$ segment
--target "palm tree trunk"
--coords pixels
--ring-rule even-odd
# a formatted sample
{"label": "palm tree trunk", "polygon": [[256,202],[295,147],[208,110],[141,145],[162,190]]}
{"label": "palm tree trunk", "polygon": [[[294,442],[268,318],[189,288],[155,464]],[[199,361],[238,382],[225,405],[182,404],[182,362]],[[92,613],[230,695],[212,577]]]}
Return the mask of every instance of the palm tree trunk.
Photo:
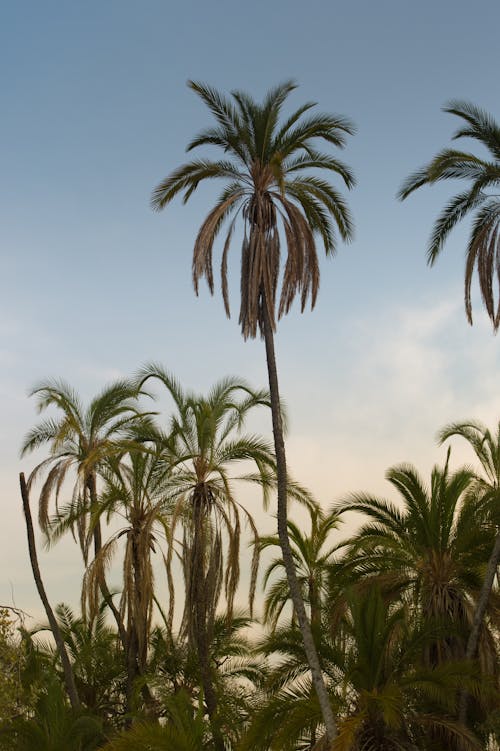
{"label": "palm tree trunk", "polygon": [[336,724],[320,665],[318,656],[297,578],[288,536],[287,523],[287,476],[286,459],[277,372],[272,325],[266,303],[262,301],[263,319],[263,330],[265,342],[270,394],[277,473],[277,491],[278,501],[277,505],[278,533],[291,596],[298,623],[302,636],[306,658],[310,667],[312,680],[318,699],[328,738],[331,743],[337,735]]}
{"label": "palm tree trunk", "polygon": [[[115,620],[124,651],[127,653],[128,647],[128,641],[126,629],[122,618],[118,610],[114,604],[111,593],[103,576],[99,583],[99,587],[104,600],[112,613]],[[97,489],[95,472],[90,472],[87,482],[90,494],[92,511],[97,507]],[[94,557],[97,557],[102,547],[102,535],[100,519],[98,519],[95,526],[93,534],[94,548]]]}
{"label": "palm tree trunk", "polygon": [[[475,658],[479,644],[480,632],[488,604],[495,577],[500,559],[500,531],[496,537],[494,546],[488,562],[485,576],[474,614],[471,630],[467,642],[465,659],[470,661]],[[467,709],[468,694],[464,690],[461,695],[459,715],[459,719],[461,723],[465,724]]]}
{"label": "palm tree trunk", "polygon": [[41,576],[38,561],[32,520],[29,501],[29,495],[25,480],[24,473],[20,473],[20,487],[27,532],[28,543],[30,559],[34,578],[38,592],[43,604],[62,664],[66,690],[73,710],[79,710],[81,706],[74,678],[72,666],[68,656],[62,635],[56,619],[47,597]]}
{"label": "palm tree trunk", "polygon": [[199,664],[201,680],[214,743],[216,751],[224,751],[225,745],[218,725],[217,714],[217,695],[213,684],[210,660],[210,652],[207,628],[207,612],[204,555],[205,551],[204,526],[204,499],[195,493],[193,512],[194,531],[193,548],[193,557],[190,575],[192,579],[191,589],[194,601],[194,634]]}

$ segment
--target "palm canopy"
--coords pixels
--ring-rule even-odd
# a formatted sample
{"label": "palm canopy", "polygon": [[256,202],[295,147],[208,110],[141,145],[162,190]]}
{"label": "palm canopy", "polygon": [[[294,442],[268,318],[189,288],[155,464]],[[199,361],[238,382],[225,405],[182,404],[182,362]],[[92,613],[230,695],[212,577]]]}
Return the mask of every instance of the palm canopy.
{"label": "palm canopy", "polygon": [[259,327],[262,332],[264,305],[274,328],[276,324],[276,298],[280,268],[280,224],[285,236],[287,258],[284,268],[278,312],[278,317],[288,312],[296,295],[300,293],[302,310],[309,299],[314,307],[319,283],[319,272],[315,235],[320,235],[327,255],[335,252],[337,232],[345,242],[351,239],[353,230],[349,211],[341,194],[326,180],[315,175],[313,170],[327,170],[339,176],[349,189],[354,185],[354,177],[347,165],[315,147],[318,141],[343,148],[346,136],[355,132],[352,123],[346,118],[334,115],[310,113],[316,103],[308,102],[280,121],[282,108],[288,96],[297,87],[293,81],[288,81],[270,90],[261,105],[243,91],[233,91],[229,99],[207,85],[191,81],[189,85],[201,98],[215,117],[217,124],[202,131],[188,145],[187,152],[200,146],[219,147],[225,152],[221,160],[197,159],[181,166],[164,179],[153,192],[152,205],[157,210],[163,209],[177,194],[183,193],[184,204],[203,180],[221,179],[227,184],[198,232],[193,255],[193,283],[197,293],[200,276],[205,278],[212,293],[214,289],[212,254],[214,242],[223,224],[228,223],[221,263],[222,292],[226,311],[229,316],[227,258],[237,218],[240,214],[245,228],[242,247],[240,324],[245,338],[256,336]]}
{"label": "palm canopy", "polygon": [[[458,688],[467,682],[477,691],[480,682],[464,666],[453,662],[430,668],[421,665],[419,659],[423,644],[433,638],[433,630],[407,618],[407,607],[400,602],[388,603],[378,585],[364,591],[354,588],[346,589],[346,607],[343,619],[343,629],[335,634],[323,632],[318,648],[325,671],[329,678],[330,699],[338,716],[338,734],[331,746],[318,739],[323,731],[318,704],[307,678],[307,665],[303,649],[293,629],[280,629],[261,643],[261,652],[275,655],[264,689],[265,694],[252,718],[248,732],[240,746],[244,749],[331,749],[335,751],[394,751],[430,748],[479,748],[471,733],[453,719]],[[443,745],[436,745],[437,738],[442,738]]]}
{"label": "palm canopy", "polygon": [[54,496],[56,505],[65,480],[72,469],[76,472],[72,501],[68,509],[77,528],[82,551],[86,560],[88,548],[87,518],[91,505],[95,505],[97,497],[96,476],[107,456],[123,452],[125,446],[130,446],[129,431],[140,421],[148,418],[139,408],[137,401],[138,391],[134,385],[124,380],[106,386],[86,407],[81,401],[77,393],[63,381],[47,381],[36,386],[29,394],[38,398],[38,413],[50,408],[57,408],[56,416],[43,420],[30,431],[25,438],[21,450],[23,456],[49,443],[50,455],[35,467],[29,478],[29,485],[35,482],[41,474],[46,473],[39,498],[39,520],[42,528],[49,533],[49,503]]}
{"label": "palm canopy", "polygon": [[450,473],[447,462],[444,468],[434,467],[430,487],[426,486],[415,469],[407,464],[390,469],[386,476],[399,495],[400,506],[365,494],[354,494],[341,508],[345,511],[358,511],[370,518],[351,539],[344,567],[362,580],[383,582],[386,593],[392,596],[403,595],[417,617],[445,625],[452,623],[456,633],[453,637],[437,640],[429,655],[432,664],[447,658],[462,658],[464,651],[464,633],[470,625],[472,606],[480,591],[483,566],[488,559],[492,538],[485,501],[474,493],[474,474],[465,468]]}
{"label": "palm canopy", "polygon": [[[476,479],[483,493],[487,493],[493,497],[498,496],[500,489],[500,421],[493,432],[481,422],[476,420],[450,423],[439,432],[438,437],[441,444],[453,436],[459,436],[463,438],[469,443],[481,465],[484,476],[477,475]],[[493,499],[498,503],[498,498]]]}
{"label": "palm canopy", "polygon": [[[265,504],[274,481],[275,457],[268,442],[259,436],[243,432],[245,420],[256,407],[269,405],[269,394],[263,390],[252,390],[243,380],[229,377],[218,382],[205,398],[185,391],[175,379],[157,363],[144,366],[139,375],[140,386],[150,378],[158,380],[167,388],[176,405],[166,432],[150,431],[149,438],[156,442],[170,468],[167,496],[171,507],[168,564],[172,560],[178,527],[183,527],[182,557],[184,563],[187,589],[184,624],[188,632],[193,614],[193,600],[203,578],[207,609],[213,621],[223,582],[229,615],[239,579],[239,554],[242,514],[247,521],[256,540],[257,533],[251,514],[238,502],[234,482],[243,481],[258,485],[262,491]],[[255,551],[250,596],[252,601],[255,586],[257,551]],[[223,561],[221,544],[225,534],[228,541],[227,562]],[[173,617],[174,589],[171,581],[170,624]],[[256,471],[249,470],[248,462],[254,465]],[[196,549],[203,539],[203,550]]]}
{"label": "palm canopy", "polygon": [[406,178],[397,196],[403,200],[421,186],[444,180],[453,179],[469,181],[470,185],[467,190],[459,192],[448,204],[436,220],[428,248],[428,261],[430,265],[434,263],[451,231],[461,219],[470,214],[475,214],[466,251],[465,288],[465,307],[468,320],[472,324],[471,285],[474,271],[477,270],[483,303],[496,331],[500,323],[500,300],[494,289],[495,284],[500,285],[500,255],[499,251],[500,203],[497,189],[500,182],[500,127],[489,114],[468,102],[452,101],[443,110],[461,118],[464,122],[454,135],[454,140],[465,137],[474,139],[487,149],[488,157],[484,159],[467,152],[451,149],[443,149],[425,166]]}
{"label": "palm canopy", "polygon": [[[338,546],[331,544],[330,533],[339,527],[339,516],[337,512],[325,513],[317,504],[308,506],[311,523],[310,534],[300,530],[300,526],[289,519],[288,528],[294,562],[304,602],[309,603],[311,622],[317,625],[321,619],[321,611],[327,592],[327,575]],[[264,606],[264,619],[274,631],[285,606],[291,598],[282,557],[277,557],[271,561],[264,574],[263,585],[265,590],[274,574],[281,574],[267,590]],[[275,536],[264,536],[259,538],[259,549],[263,550],[269,547],[280,547],[279,538]]]}

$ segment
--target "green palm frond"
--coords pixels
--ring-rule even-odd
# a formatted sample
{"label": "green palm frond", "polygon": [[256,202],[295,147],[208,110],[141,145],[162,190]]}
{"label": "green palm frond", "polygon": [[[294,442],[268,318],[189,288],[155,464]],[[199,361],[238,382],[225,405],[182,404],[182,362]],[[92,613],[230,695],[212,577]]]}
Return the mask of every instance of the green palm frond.
{"label": "green palm frond", "polygon": [[229,302],[227,272],[228,256],[237,218],[241,218],[244,226],[241,279],[242,293],[240,320],[244,336],[255,337],[262,324],[262,304],[267,306],[274,328],[277,289],[280,272],[280,224],[285,238],[288,260],[283,271],[283,284],[277,317],[288,312],[295,296],[300,294],[302,311],[308,298],[314,306],[319,277],[315,246],[315,235],[321,236],[327,253],[335,250],[335,228],[344,241],[352,239],[352,222],[345,200],[328,182],[312,175],[299,178],[305,170],[327,170],[333,175],[339,175],[349,190],[354,184],[354,178],[348,166],[317,149],[318,140],[336,147],[344,147],[346,137],[355,131],[349,119],[334,115],[310,113],[315,104],[308,102],[281,123],[281,112],[286,99],[297,86],[293,81],[286,81],[271,89],[260,104],[244,91],[233,91],[229,98],[207,85],[190,81],[189,86],[200,96],[217,121],[217,126],[204,129],[188,144],[188,150],[208,145],[221,148],[226,156],[222,161],[195,160],[174,170],[153,192],[152,207],[161,210],[181,192],[185,203],[203,180],[222,178],[227,184],[216,204],[202,223],[195,243],[193,257],[193,284],[197,293],[200,278],[204,277],[212,294],[214,290],[213,248],[222,226],[227,225],[221,264],[221,285],[225,309],[229,316]]}
{"label": "green palm frond", "polygon": [[453,101],[443,110],[465,120],[465,125],[457,130],[453,139],[468,137],[477,140],[489,150],[493,161],[486,161],[470,153],[447,148],[438,153],[431,162],[408,177],[398,191],[398,198],[403,201],[414,191],[426,184],[431,185],[442,180],[467,180],[470,184],[469,189],[458,194],[447,204],[435,221],[427,252],[428,263],[432,265],[441,251],[449,235],[455,226],[470,213],[474,216],[466,253],[465,284],[464,302],[468,320],[472,325],[471,286],[474,270],[478,273],[480,290],[485,308],[496,332],[500,323],[500,304],[498,298],[500,279],[498,272],[498,256],[500,220],[500,206],[498,192],[500,181],[500,128],[489,114],[467,102]]}

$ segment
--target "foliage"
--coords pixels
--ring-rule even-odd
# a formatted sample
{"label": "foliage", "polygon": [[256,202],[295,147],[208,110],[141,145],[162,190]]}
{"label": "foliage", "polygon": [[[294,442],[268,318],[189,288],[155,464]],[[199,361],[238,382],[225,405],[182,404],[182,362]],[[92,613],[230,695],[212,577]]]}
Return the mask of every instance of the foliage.
{"label": "foliage", "polygon": [[465,286],[465,307],[468,320],[472,325],[471,285],[474,271],[477,270],[482,298],[495,332],[500,324],[500,300],[494,291],[495,279],[498,284],[500,205],[497,189],[500,178],[500,127],[489,114],[468,102],[452,101],[443,110],[458,117],[464,121],[454,135],[453,139],[466,138],[474,139],[489,152],[486,160],[472,154],[454,149],[444,149],[435,156],[431,162],[408,177],[399,191],[399,198],[403,200],[415,190],[426,184],[432,185],[441,180],[464,180],[470,182],[470,188],[455,195],[436,220],[428,248],[428,261],[432,266],[453,228],[467,215],[473,214],[474,218],[466,251]]}
{"label": "foliage", "polygon": [[26,697],[22,681],[22,675],[26,661],[26,656],[23,643],[15,634],[15,625],[9,610],[0,607],[0,720],[4,721],[12,718],[26,710]]}
{"label": "foliage", "polygon": [[288,312],[296,295],[300,295],[302,311],[309,299],[314,307],[319,285],[319,266],[316,252],[315,235],[320,236],[327,254],[334,254],[336,247],[336,231],[345,242],[351,239],[353,230],[349,211],[341,194],[326,180],[314,174],[318,170],[338,176],[349,189],[354,185],[353,175],[345,163],[317,149],[317,141],[340,148],[345,145],[345,136],[355,132],[352,123],[343,116],[311,113],[316,104],[309,101],[280,122],[283,105],[296,86],[293,81],[287,81],[270,90],[261,105],[243,91],[232,91],[230,99],[208,85],[191,81],[189,85],[208,107],[217,124],[203,130],[188,144],[187,151],[203,146],[223,149],[224,156],[221,160],[197,159],[179,167],[160,183],[153,193],[152,204],[155,209],[163,209],[181,192],[185,203],[202,181],[217,179],[226,183],[216,204],[203,222],[196,239],[193,257],[193,282],[197,292],[200,277],[204,276],[212,293],[214,288],[211,250],[224,223],[228,223],[221,265],[222,292],[226,311],[229,316],[227,258],[236,222],[240,215],[244,226],[244,238],[242,246],[240,323],[244,337],[255,337],[259,326],[262,332],[264,305],[275,329],[276,297],[280,267],[280,245],[279,224],[283,226],[287,253],[277,317]]}
{"label": "foliage", "polygon": [[[91,507],[59,503],[60,515],[52,518],[49,531],[54,540],[85,515],[87,540],[99,526],[105,533],[84,573],[84,589],[93,605],[77,616],[66,604],[56,608],[57,620],[71,660],[83,710],[72,711],[64,692],[61,669],[52,641],[42,642],[44,627],[21,631],[18,641],[6,612],[0,620],[0,659],[5,677],[0,695],[4,714],[0,727],[0,748],[80,751],[133,749],[212,749],[318,751],[327,748],[324,718],[310,675],[310,662],[295,618],[288,622],[280,616],[290,597],[281,556],[274,557],[264,574],[266,621],[256,637],[252,618],[235,610],[241,563],[247,555],[251,601],[257,575],[256,557],[260,550],[277,548],[277,536],[260,536],[251,512],[239,499],[240,479],[255,489],[259,504],[276,489],[275,458],[265,438],[244,432],[245,420],[257,406],[269,407],[269,394],[252,389],[241,379],[224,379],[206,397],[185,391],[166,370],[146,365],[132,387],[136,394],[151,377],[166,386],[174,405],[169,420],[161,428],[150,413],[144,422],[138,401],[132,429],[100,454]],[[391,468],[386,476],[400,498],[397,504],[365,493],[352,494],[327,514],[305,489],[290,481],[290,495],[302,501],[310,516],[310,528],[289,519],[288,526],[299,584],[310,614],[319,663],[338,731],[331,747],[334,751],[472,749],[497,742],[499,594],[494,580],[487,595],[476,663],[463,659],[497,528],[498,440],[482,424],[472,422],[449,425],[440,436],[463,435],[474,449],[481,468],[450,470],[449,463],[433,469],[428,487],[411,464]],[[100,586],[113,557],[121,559],[123,574],[117,625],[125,623],[126,639],[106,622],[112,595],[100,597]],[[341,511],[363,514],[361,528],[347,539],[332,542]],[[154,553],[165,564],[171,588],[167,604],[161,602],[152,564]],[[174,632],[174,596],[182,591],[174,577],[174,559],[184,574],[184,608],[179,630]],[[244,518],[249,524],[253,552],[240,549]],[[459,698],[468,695],[467,717],[459,712]],[[164,621],[161,627],[154,621],[156,611]]]}

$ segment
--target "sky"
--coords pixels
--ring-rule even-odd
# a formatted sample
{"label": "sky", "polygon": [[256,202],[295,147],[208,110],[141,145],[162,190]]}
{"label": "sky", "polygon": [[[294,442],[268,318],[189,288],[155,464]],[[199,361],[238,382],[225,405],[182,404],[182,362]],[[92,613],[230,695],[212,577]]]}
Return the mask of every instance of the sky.
{"label": "sky", "polygon": [[[115,378],[131,375],[145,362],[160,361],[188,387],[203,392],[226,374],[244,375],[255,387],[267,385],[263,342],[244,342],[238,328],[238,247],[233,247],[233,318],[227,321],[218,289],[213,299],[202,285],[198,299],[191,288],[191,254],[196,231],[219,191],[215,186],[201,187],[185,207],[178,200],[158,215],[148,205],[153,186],[186,160],[185,148],[192,135],[211,123],[210,113],[185,83],[193,78],[225,91],[243,88],[259,99],[274,84],[292,78],[299,84],[288,102],[294,108],[309,100],[318,102],[318,110],[349,116],[358,127],[341,156],[354,170],[358,186],[347,196],[356,226],[354,242],[339,247],[335,259],[321,259],[321,286],[316,308],[301,315],[296,308],[280,323],[276,343],[281,390],[289,409],[288,462],[294,476],[311,489],[325,508],[352,491],[366,490],[392,497],[383,473],[393,464],[412,461],[426,478],[434,463],[443,463],[446,450],[435,443],[436,432],[448,422],[475,417],[494,427],[500,417],[499,344],[474,293],[474,327],[468,326],[463,307],[463,278],[468,222],[454,231],[434,268],[426,267],[425,252],[433,221],[455,190],[450,183],[420,190],[401,205],[394,197],[403,179],[448,144],[459,121],[440,109],[451,99],[467,99],[498,117],[498,33],[500,6],[495,2],[385,0],[343,3],[332,0],[202,1],[168,2],[19,0],[0,7],[0,80],[2,96],[0,182],[0,490],[3,508],[0,544],[0,604],[14,604],[33,614],[41,612],[29,569],[17,474],[31,471],[36,457],[18,458],[22,438],[38,418],[28,389],[47,378],[64,378],[87,400]],[[69,540],[40,555],[50,599],[78,603],[81,563]],[[453,445],[453,466],[472,459],[463,446]],[[263,417],[257,428],[270,438],[270,421]]]}

